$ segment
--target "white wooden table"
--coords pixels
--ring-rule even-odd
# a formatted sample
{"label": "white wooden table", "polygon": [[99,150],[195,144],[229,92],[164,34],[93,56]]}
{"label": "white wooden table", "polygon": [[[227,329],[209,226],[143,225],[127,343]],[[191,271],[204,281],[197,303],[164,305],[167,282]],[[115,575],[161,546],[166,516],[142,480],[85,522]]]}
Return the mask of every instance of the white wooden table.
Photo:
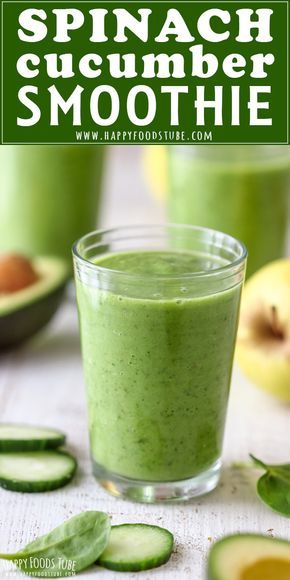
{"label": "white wooden table", "polygon": [[[20,350],[0,357],[0,421],[15,421],[56,427],[67,432],[69,449],[78,457],[79,468],[75,479],[65,488],[44,494],[23,494],[0,490],[0,552],[15,551],[38,535],[48,531],[69,517],[84,510],[104,510],[112,516],[113,523],[138,522],[158,524],[166,527],[174,533],[176,544],[174,555],[168,564],[156,570],[134,574],[119,574],[95,568],[83,573],[79,578],[90,579],[95,574],[101,580],[145,578],[163,580],[186,579],[201,580],[208,550],[214,540],[226,534],[236,532],[259,532],[290,539],[289,521],[264,507],[255,494],[256,471],[234,469],[233,462],[247,460],[249,451],[269,462],[290,462],[290,408],[274,401],[247,383],[235,368],[229,410],[224,455],[224,466],[222,479],[218,489],[209,495],[186,504],[164,505],[146,505],[130,503],[111,497],[97,485],[91,474],[86,423],[85,399],[77,325],[76,307],[73,300],[67,300],[49,328]],[[133,150],[129,154],[115,148],[112,161],[113,172],[106,186],[110,191],[103,215],[103,224],[159,221],[163,218],[161,210],[145,194],[145,187],[138,189],[137,175],[130,171],[129,186],[130,194],[126,197],[128,182],[120,188],[120,167],[125,172],[134,167],[134,162],[128,166],[128,158],[132,160]],[[10,577],[0,565],[0,579]],[[117,206],[120,195],[127,202]],[[14,578],[24,578],[17,571]],[[132,196],[134,186],[139,193]]]}

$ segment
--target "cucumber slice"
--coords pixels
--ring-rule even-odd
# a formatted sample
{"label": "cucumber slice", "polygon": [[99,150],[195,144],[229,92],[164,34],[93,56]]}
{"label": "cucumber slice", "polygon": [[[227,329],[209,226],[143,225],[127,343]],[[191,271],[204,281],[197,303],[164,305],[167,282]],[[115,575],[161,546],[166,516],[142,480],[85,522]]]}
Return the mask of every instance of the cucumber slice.
{"label": "cucumber slice", "polygon": [[48,428],[35,427],[29,425],[7,424],[0,424],[0,452],[21,451],[38,451],[55,448],[65,443],[65,435],[59,431]]}
{"label": "cucumber slice", "polygon": [[34,452],[22,452],[0,453],[0,486],[9,490],[23,492],[40,492],[49,491],[66,485],[72,478],[75,472],[77,465],[76,461],[70,454],[59,451],[48,451],[40,452],[36,451]]}
{"label": "cucumber slice", "polygon": [[97,563],[102,566],[109,569],[119,571],[140,571],[160,566],[168,561],[172,553],[174,540],[173,535],[167,530],[161,527],[143,524],[124,524],[112,527],[109,542]]}

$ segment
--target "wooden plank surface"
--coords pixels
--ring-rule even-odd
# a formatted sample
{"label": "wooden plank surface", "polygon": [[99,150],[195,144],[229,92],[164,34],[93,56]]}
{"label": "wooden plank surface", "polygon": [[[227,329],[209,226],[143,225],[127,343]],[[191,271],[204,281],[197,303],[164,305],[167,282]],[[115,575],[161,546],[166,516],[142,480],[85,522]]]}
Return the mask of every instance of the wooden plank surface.
{"label": "wooden plank surface", "polygon": [[[290,539],[289,521],[270,511],[255,496],[256,471],[235,469],[232,462],[246,461],[250,451],[269,462],[289,462],[290,420],[290,408],[276,402],[248,384],[235,368],[228,418],[222,480],[217,490],[205,497],[185,504],[165,505],[145,505],[126,502],[109,496],[96,483],[91,475],[86,420],[85,399],[77,325],[76,307],[72,298],[62,307],[49,329],[19,351],[0,357],[0,420],[54,426],[68,433],[69,447],[79,460],[78,474],[70,485],[60,490],[44,494],[23,494],[0,490],[0,552],[15,551],[38,535],[48,531],[72,515],[84,510],[94,509],[107,511],[115,524],[125,522],[145,522],[163,525],[172,531],[176,539],[175,553],[167,565],[157,570],[136,574],[121,574],[95,569],[83,573],[80,578],[89,580],[95,574],[100,580],[125,579],[141,579],[174,580],[181,579],[202,580],[207,552],[212,542],[225,534],[244,531],[259,532]],[[112,159],[114,169],[111,179],[107,179],[108,199],[103,214],[103,223],[130,223],[145,221],[160,221],[163,210],[146,197],[145,185],[134,205],[126,196],[124,183],[120,191],[121,171],[128,170],[127,156]],[[12,576],[1,563],[0,579]],[[122,203],[118,214],[117,204],[120,195],[129,203]],[[137,178],[130,174],[130,192]],[[12,577],[23,578],[17,571]]]}

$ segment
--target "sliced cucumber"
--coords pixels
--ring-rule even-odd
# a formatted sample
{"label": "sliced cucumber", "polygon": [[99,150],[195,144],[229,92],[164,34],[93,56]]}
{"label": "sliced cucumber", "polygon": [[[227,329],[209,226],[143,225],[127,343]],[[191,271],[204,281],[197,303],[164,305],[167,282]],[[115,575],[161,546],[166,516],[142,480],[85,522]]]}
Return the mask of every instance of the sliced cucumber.
{"label": "sliced cucumber", "polygon": [[0,486],[9,490],[23,492],[40,492],[49,491],[66,485],[72,478],[75,472],[77,465],[76,461],[70,454],[60,451],[22,452],[0,453]]}
{"label": "sliced cucumber", "polygon": [[102,566],[109,569],[119,571],[140,571],[160,566],[168,561],[172,552],[174,540],[173,535],[167,530],[161,527],[143,524],[124,524],[112,527],[109,542],[97,563]]}
{"label": "sliced cucumber", "polygon": [[21,451],[40,451],[46,449],[52,449],[64,444],[65,442],[65,435],[59,431],[48,428],[35,427],[29,425],[7,424],[0,424],[0,452]]}

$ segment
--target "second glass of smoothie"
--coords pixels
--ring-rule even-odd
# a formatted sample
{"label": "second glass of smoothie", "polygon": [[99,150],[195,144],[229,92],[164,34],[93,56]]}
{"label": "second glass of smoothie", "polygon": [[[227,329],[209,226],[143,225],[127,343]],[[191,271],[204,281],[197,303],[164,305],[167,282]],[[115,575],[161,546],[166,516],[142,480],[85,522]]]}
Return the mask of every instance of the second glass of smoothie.
{"label": "second glass of smoothie", "polygon": [[167,148],[169,179],[169,217],[172,222],[193,224],[223,231],[243,241],[249,252],[247,274],[250,275],[267,263],[285,256],[287,232],[289,220],[290,174],[290,147],[265,145],[257,146],[197,145],[199,146],[171,146]]}
{"label": "second glass of smoothie", "polygon": [[148,502],[189,498],[210,491],[217,485],[221,466],[221,455],[242,284],[244,279],[246,255],[245,247],[232,237],[212,230],[187,226],[140,226],[90,233],[76,243],[73,250],[85,377],[87,392],[90,442],[94,473],[100,484],[113,494]]}
{"label": "second glass of smoothie", "polygon": [[79,145],[28,145],[0,146],[0,251],[15,251],[24,253],[29,256],[46,255],[56,255],[69,261],[71,257],[71,246],[73,241],[97,225],[99,207],[101,199],[101,181],[103,170],[104,147],[92,145]]}

